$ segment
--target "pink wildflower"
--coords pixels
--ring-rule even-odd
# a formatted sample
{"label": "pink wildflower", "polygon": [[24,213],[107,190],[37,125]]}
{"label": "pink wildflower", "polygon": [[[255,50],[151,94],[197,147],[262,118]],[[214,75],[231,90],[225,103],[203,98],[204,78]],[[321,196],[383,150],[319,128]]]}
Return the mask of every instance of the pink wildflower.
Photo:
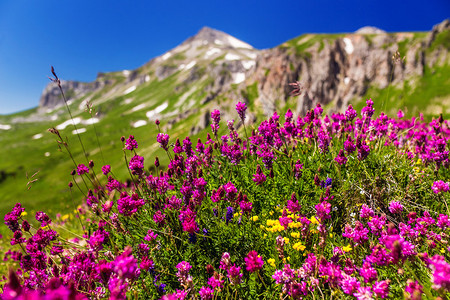
{"label": "pink wildflower", "polygon": [[246,270],[252,273],[258,270],[262,269],[264,262],[262,259],[255,250],[251,250],[253,251],[250,251],[245,259],[244,258],[246,265]]}

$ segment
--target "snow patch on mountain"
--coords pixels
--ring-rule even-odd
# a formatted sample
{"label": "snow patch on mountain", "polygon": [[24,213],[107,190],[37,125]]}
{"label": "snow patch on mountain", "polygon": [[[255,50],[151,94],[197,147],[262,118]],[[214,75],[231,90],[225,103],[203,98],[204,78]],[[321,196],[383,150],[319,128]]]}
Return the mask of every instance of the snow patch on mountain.
{"label": "snow patch on mountain", "polygon": [[195,67],[196,61],[192,61],[186,65],[185,68],[187,70],[191,69],[194,65]]}
{"label": "snow patch on mountain", "polygon": [[140,104],[132,108],[130,112],[134,112],[142,109],[146,107],[148,105],[145,103],[141,103],[143,104]]}
{"label": "snow patch on mountain", "polygon": [[228,53],[227,55],[226,53],[225,60],[237,60],[241,59],[241,57],[237,55],[232,53]]}
{"label": "snow patch on mountain", "polygon": [[132,126],[135,128],[141,127],[147,125],[147,121],[143,120],[139,120],[135,122]]}
{"label": "snow patch on mountain", "polygon": [[345,44],[345,50],[347,54],[352,54],[354,50],[354,47],[352,41],[348,38],[343,38],[343,40]]}
{"label": "snow patch on mountain", "polygon": [[86,132],[88,130],[85,128],[78,128],[77,130],[73,130],[72,133],[74,135]]}
{"label": "snow patch on mountain", "polygon": [[233,78],[234,78],[233,82],[234,84],[238,84],[244,81],[246,77],[245,78],[245,73],[235,73],[234,75],[233,73]]}
{"label": "snow patch on mountain", "polygon": [[228,36],[228,41],[231,45],[232,46],[236,48],[241,48],[252,49],[254,48],[250,45],[231,36]]}
{"label": "snow patch on mountain", "polygon": [[148,119],[152,120],[153,117],[163,111],[168,107],[168,103],[166,102],[152,110],[147,112],[146,115]]}
{"label": "snow patch on mountain", "polygon": [[56,126],[56,129],[59,130],[64,130],[67,126],[75,124],[76,125],[80,124],[81,122],[81,118],[77,117],[75,118],[72,119],[74,120],[68,120]]}
{"label": "snow patch on mountain", "polygon": [[124,94],[125,95],[130,93],[134,91],[135,89],[136,91],[136,86],[132,86],[128,88],[124,91],[123,95]]}
{"label": "snow patch on mountain", "polygon": [[168,52],[164,54],[161,58],[164,60],[166,60],[171,57],[172,54],[169,52]]}
{"label": "snow patch on mountain", "polygon": [[205,54],[205,58],[208,58],[215,54],[221,53],[221,50],[218,48],[210,48]]}
{"label": "snow patch on mountain", "polygon": [[82,124],[87,125],[91,125],[99,122],[99,119],[94,117],[95,118],[91,118],[86,120],[82,120]]}
{"label": "snow patch on mountain", "polygon": [[249,69],[250,69],[257,64],[255,63],[257,62],[248,60],[246,61],[241,61],[242,64],[244,68],[248,70]]}

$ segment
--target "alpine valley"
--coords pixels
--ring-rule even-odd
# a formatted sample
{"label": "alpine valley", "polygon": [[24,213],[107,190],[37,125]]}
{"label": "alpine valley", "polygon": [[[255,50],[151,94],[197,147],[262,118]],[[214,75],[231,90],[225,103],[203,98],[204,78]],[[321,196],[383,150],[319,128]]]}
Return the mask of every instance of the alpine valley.
{"label": "alpine valley", "polygon": [[[374,100],[376,113],[384,112],[392,116],[401,108],[407,117],[421,113],[428,119],[437,118],[441,112],[447,119],[450,115],[450,20],[445,20],[428,32],[387,33],[377,28],[365,27],[353,33],[333,34],[305,34],[270,49],[259,50],[223,32],[205,27],[175,48],[136,69],[99,74],[94,82],[61,81],[73,119],[69,115],[57,84],[50,82],[41,95],[38,108],[0,117],[0,186],[0,215],[4,215],[19,200],[30,212],[44,209],[51,214],[75,209],[71,196],[79,203],[83,197],[74,188],[71,194],[67,184],[72,180],[83,186],[82,180],[75,181],[70,174],[74,166],[67,152],[46,129],[55,127],[66,140],[75,161],[86,162],[85,155],[77,135],[81,138],[87,158],[99,165],[110,164],[117,177],[126,178],[126,172],[121,136],[134,135],[140,142],[138,152],[151,166],[157,155],[163,168],[168,165],[168,158],[156,142],[157,127],[155,121],[160,120],[159,130],[170,135],[171,142],[189,135],[193,141],[205,138],[209,128],[211,110],[220,109],[222,120],[236,119],[235,127],[239,127],[235,104],[239,101],[245,101],[251,114],[247,119],[249,128],[258,120],[277,111],[281,116],[290,108],[296,115],[303,115],[319,102],[327,113],[343,112],[350,103],[359,111],[369,97]],[[291,95],[293,82],[299,82],[301,95]]]}

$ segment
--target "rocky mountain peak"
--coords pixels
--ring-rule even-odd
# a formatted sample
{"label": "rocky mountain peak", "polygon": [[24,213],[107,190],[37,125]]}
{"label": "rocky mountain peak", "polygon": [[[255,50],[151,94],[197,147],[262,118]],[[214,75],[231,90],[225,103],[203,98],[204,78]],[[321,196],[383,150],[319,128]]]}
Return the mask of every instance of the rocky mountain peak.
{"label": "rocky mountain peak", "polygon": [[200,43],[204,45],[209,44],[214,44],[219,46],[223,46],[233,48],[241,48],[252,49],[254,48],[250,45],[224,32],[205,26],[194,36],[186,40],[183,44],[192,43],[196,44]]}
{"label": "rocky mountain peak", "polygon": [[360,34],[383,34],[387,33],[383,30],[373,26],[365,26],[355,31],[355,33]]}

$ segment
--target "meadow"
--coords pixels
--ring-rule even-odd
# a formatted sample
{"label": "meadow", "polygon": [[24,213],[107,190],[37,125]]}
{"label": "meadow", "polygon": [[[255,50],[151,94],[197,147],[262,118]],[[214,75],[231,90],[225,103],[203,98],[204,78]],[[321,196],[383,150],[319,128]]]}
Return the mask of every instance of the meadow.
{"label": "meadow", "polygon": [[[94,160],[82,155],[72,156],[71,144],[55,127],[49,130],[66,155],[67,171],[72,178],[66,187],[76,196],[68,203],[74,210],[51,219],[44,209],[28,215],[29,208],[19,203],[9,209],[4,220],[11,233],[10,248],[5,257],[12,268],[2,289],[2,299],[321,299],[447,299],[450,295],[450,273],[448,236],[450,232],[448,139],[450,135],[449,123],[440,116],[427,123],[421,115],[407,119],[400,109],[395,118],[376,111],[370,98],[358,112],[350,105],[344,113],[324,115],[320,104],[303,116],[294,116],[290,109],[280,115],[276,112],[269,118],[257,124],[246,123],[247,103],[236,103],[235,120],[222,120],[220,110],[211,111],[211,130],[204,136],[192,137],[162,131],[158,120],[149,134],[159,145],[158,158],[149,160],[150,154],[139,152],[143,148],[140,138],[124,134],[106,147],[99,143],[96,147],[114,148],[122,154]],[[84,145],[87,151],[96,141]]]}

